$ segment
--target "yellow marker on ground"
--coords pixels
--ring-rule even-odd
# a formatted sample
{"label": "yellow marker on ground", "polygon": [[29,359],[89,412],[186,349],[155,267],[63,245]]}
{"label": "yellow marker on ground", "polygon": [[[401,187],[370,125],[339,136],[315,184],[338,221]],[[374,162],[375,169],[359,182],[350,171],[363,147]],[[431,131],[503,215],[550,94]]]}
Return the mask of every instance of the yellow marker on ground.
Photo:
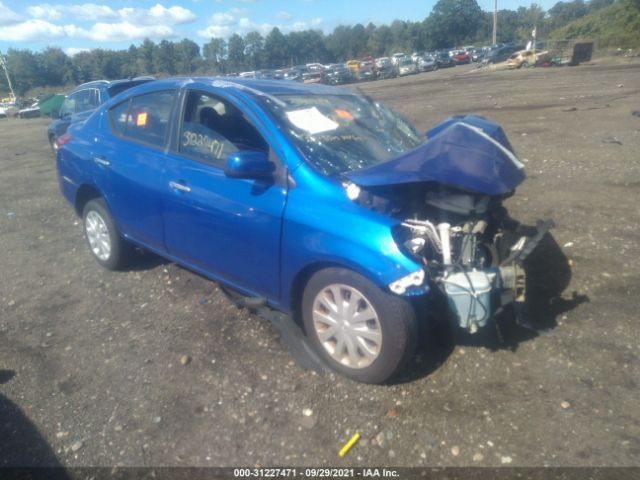
{"label": "yellow marker on ground", "polygon": [[359,433],[355,433],[351,438],[342,448],[339,452],[339,457],[344,457],[355,443],[359,440],[360,436],[360,434]]}

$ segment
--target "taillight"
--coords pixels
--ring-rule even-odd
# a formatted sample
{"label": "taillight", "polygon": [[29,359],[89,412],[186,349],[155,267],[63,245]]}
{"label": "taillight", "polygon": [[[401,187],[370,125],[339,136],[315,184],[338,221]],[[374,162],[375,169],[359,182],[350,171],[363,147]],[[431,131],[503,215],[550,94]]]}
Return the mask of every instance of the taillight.
{"label": "taillight", "polygon": [[58,147],[58,148],[62,146],[68,142],[72,139],[72,136],[71,135],[67,133],[56,139],[56,143]]}

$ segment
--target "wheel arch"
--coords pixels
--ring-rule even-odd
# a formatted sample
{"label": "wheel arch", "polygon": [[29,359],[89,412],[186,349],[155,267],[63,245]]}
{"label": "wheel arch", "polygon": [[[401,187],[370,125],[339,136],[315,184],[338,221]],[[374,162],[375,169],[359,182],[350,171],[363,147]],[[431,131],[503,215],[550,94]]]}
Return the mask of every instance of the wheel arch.
{"label": "wheel arch", "polygon": [[89,201],[98,198],[105,198],[102,194],[95,186],[88,184],[82,184],[78,189],[75,196],[74,207],[76,214],[80,217],[82,216],[84,208]]}
{"label": "wheel arch", "polygon": [[305,288],[309,281],[317,272],[330,268],[340,268],[345,270],[349,270],[363,276],[376,285],[380,284],[376,280],[370,273],[363,269],[345,262],[330,260],[326,261],[319,261],[308,264],[298,271],[294,277],[288,292],[288,303],[293,319],[298,325],[302,327],[302,298]]}

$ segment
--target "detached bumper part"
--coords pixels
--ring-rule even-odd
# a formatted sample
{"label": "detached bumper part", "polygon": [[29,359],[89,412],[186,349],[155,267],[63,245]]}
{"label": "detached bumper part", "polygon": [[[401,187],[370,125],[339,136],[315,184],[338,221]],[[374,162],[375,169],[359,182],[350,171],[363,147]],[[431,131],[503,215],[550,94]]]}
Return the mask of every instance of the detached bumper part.
{"label": "detached bumper part", "polygon": [[389,288],[392,292],[396,294],[401,295],[405,294],[408,288],[415,286],[420,286],[424,283],[425,273],[423,269],[420,269],[389,284]]}

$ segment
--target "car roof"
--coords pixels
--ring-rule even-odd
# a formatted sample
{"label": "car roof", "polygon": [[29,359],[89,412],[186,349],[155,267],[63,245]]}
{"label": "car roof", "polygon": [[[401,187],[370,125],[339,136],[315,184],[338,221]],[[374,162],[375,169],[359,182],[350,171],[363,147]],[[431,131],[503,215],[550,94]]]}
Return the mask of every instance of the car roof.
{"label": "car roof", "polygon": [[242,91],[256,96],[263,95],[355,95],[352,91],[345,89],[319,84],[307,84],[291,81],[234,77],[174,77],[145,83],[131,90],[131,93],[138,94],[153,91],[160,89],[181,88],[192,84],[199,87],[209,87]]}

